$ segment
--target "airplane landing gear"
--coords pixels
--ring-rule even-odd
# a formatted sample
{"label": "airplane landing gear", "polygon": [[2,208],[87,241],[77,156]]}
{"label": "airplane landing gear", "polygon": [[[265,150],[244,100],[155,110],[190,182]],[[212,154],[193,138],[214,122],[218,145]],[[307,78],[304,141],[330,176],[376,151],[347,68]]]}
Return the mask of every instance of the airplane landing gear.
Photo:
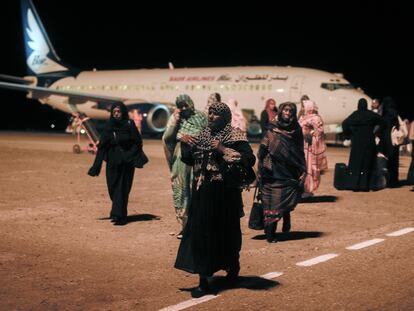
{"label": "airplane landing gear", "polygon": [[[97,150],[97,146],[99,139],[99,135],[95,127],[89,118],[84,113],[75,112],[71,114],[73,118],[71,126],[72,126],[72,133],[76,135],[77,143],[73,145],[72,152],[79,155],[82,151],[87,151],[92,154],[95,154]],[[88,141],[88,146],[81,148],[81,134],[86,134]]]}

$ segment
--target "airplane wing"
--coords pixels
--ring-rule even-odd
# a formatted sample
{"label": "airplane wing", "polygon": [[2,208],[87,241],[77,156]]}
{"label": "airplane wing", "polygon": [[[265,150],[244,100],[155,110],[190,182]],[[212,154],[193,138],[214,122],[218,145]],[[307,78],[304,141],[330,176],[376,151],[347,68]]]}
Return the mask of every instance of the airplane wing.
{"label": "airplane wing", "polygon": [[47,97],[51,95],[66,97],[72,101],[77,104],[83,104],[90,101],[102,104],[112,104],[118,102],[124,103],[127,99],[123,98],[113,97],[101,95],[90,94],[81,92],[77,92],[58,90],[53,89],[49,88],[25,85],[4,82],[0,82],[0,88],[15,90],[26,92],[31,92],[31,97],[34,98],[39,99]]}
{"label": "airplane wing", "polygon": [[32,82],[32,81],[26,78],[23,78],[9,75],[1,74],[0,75],[0,80],[13,82],[21,84],[31,84]]}

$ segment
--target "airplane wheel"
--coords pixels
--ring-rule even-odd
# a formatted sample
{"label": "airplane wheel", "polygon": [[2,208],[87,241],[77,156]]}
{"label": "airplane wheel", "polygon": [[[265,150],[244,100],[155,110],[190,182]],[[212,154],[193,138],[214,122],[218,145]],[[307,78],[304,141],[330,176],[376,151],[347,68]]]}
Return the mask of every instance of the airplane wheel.
{"label": "airplane wheel", "polygon": [[81,149],[79,145],[78,144],[74,144],[76,145],[73,145],[73,153],[78,154],[82,153],[81,152]]}

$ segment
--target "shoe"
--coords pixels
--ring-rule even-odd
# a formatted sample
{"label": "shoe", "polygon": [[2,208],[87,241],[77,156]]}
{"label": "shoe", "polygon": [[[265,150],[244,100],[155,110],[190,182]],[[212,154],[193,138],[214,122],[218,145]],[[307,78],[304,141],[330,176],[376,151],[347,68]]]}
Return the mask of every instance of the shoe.
{"label": "shoe", "polygon": [[111,215],[110,214],[109,218],[111,221],[112,222],[116,222],[120,220],[121,218],[122,217]]}
{"label": "shoe", "polygon": [[208,281],[206,277],[202,277],[200,276],[199,286],[192,290],[191,293],[192,298],[199,298],[209,293],[209,290]]}
{"label": "shoe", "polygon": [[290,232],[291,226],[290,224],[285,225],[285,223],[283,223],[282,230],[283,233],[287,233]]}
{"label": "shoe", "polygon": [[208,289],[200,287],[199,285],[198,287],[192,290],[191,293],[191,297],[194,298],[199,298],[208,294],[209,293]]}
{"label": "shoe", "polygon": [[267,242],[271,243],[275,243],[277,242],[276,235],[277,222],[275,222],[266,226],[265,227],[265,234]]}
{"label": "shoe", "polygon": [[122,226],[127,224],[127,219],[125,218],[117,218],[113,220],[113,224],[117,226]]}
{"label": "shoe", "polygon": [[236,281],[237,281],[239,274],[240,270],[240,266],[236,266],[238,267],[229,268],[227,271],[227,273],[226,277],[225,277],[228,282],[233,283]]}
{"label": "shoe", "polygon": [[282,231],[284,233],[290,232],[291,227],[290,214],[291,213],[287,213],[283,216],[283,220]]}
{"label": "shoe", "polygon": [[304,192],[301,197],[302,199],[306,199],[312,197],[314,194],[310,192]]}

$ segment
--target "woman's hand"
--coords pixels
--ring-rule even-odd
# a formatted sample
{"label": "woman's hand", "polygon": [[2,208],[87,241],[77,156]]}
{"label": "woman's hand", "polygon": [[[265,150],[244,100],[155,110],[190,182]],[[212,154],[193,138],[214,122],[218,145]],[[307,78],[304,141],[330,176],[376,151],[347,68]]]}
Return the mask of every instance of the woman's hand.
{"label": "woman's hand", "polygon": [[197,139],[195,137],[188,135],[182,135],[182,138],[181,136],[180,141],[190,145],[190,146],[194,146],[197,142]]}
{"label": "woman's hand", "polygon": [[175,119],[175,124],[179,124],[181,120],[181,114],[180,116],[181,110],[178,108],[177,107],[173,113],[173,115]]}
{"label": "woman's hand", "polygon": [[305,172],[300,176],[298,182],[299,180],[299,185],[302,186],[304,185],[306,178],[307,173]]}
{"label": "woman's hand", "polygon": [[92,166],[89,170],[88,173],[88,175],[94,177],[99,176],[101,168],[96,166]]}
{"label": "woman's hand", "polygon": [[221,144],[219,140],[213,140],[210,145],[212,149],[217,151],[221,153],[224,153],[224,149],[225,147]]}

